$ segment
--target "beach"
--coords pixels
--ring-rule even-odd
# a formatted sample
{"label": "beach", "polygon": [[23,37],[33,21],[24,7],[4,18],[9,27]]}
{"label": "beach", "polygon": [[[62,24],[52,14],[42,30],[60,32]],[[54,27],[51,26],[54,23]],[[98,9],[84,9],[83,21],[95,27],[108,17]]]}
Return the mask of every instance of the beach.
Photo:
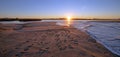
{"label": "beach", "polygon": [[0,24],[0,57],[118,57],[112,53],[102,45],[99,43],[89,35],[87,33],[77,29],[73,27],[63,26],[56,25],[56,22],[27,22],[29,23],[19,24]]}

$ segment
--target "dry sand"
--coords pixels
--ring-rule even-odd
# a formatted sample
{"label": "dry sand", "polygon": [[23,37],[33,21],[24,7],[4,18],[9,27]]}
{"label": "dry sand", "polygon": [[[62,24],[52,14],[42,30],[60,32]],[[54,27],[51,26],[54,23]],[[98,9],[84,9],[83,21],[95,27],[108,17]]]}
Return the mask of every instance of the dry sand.
{"label": "dry sand", "polygon": [[55,25],[55,23],[29,23],[25,24],[0,24],[0,57],[115,57],[115,55],[113,54],[100,44],[95,41],[97,40],[95,40],[88,35],[86,33],[71,27],[61,26]]}

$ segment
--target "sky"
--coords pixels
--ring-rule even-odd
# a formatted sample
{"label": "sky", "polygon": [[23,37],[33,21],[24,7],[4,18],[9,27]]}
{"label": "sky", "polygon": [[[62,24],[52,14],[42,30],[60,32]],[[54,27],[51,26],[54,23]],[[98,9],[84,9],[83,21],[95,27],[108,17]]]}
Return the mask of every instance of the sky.
{"label": "sky", "polygon": [[62,18],[66,16],[71,16],[75,18],[120,18],[120,0],[0,0],[0,17],[11,17],[26,18]]}

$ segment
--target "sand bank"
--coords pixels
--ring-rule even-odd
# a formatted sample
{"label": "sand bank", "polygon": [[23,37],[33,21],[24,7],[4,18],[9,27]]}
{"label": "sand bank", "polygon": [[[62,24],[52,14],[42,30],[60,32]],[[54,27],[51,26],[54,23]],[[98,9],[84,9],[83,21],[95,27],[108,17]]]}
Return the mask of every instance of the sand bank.
{"label": "sand bank", "polygon": [[[97,40],[95,40],[88,35],[86,33],[76,29],[72,27],[60,26],[54,24],[56,23],[41,23],[37,22],[39,23],[35,23],[19,24],[12,24],[8,26],[7,24],[0,24],[0,57],[115,57],[115,55],[113,54],[100,44],[95,41]],[[16,28],[18,29],[15,29]]]}

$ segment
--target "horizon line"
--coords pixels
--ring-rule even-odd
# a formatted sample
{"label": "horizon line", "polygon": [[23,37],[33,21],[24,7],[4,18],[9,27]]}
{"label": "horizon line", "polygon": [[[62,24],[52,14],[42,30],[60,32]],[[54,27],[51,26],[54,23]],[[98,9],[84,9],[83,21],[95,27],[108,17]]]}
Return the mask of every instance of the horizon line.
{"label": "horizon line", "polygon": [[[13,19],[11,18],[16,19],[66,19],[66,17],[40,17],[42,18],[34,17],[0,17],[0,19],[8,18],[9,19]],[[95,17],[91,18],[79,17],[74,17],[71,19],[120,19],[120,18],[97,18]]]}

